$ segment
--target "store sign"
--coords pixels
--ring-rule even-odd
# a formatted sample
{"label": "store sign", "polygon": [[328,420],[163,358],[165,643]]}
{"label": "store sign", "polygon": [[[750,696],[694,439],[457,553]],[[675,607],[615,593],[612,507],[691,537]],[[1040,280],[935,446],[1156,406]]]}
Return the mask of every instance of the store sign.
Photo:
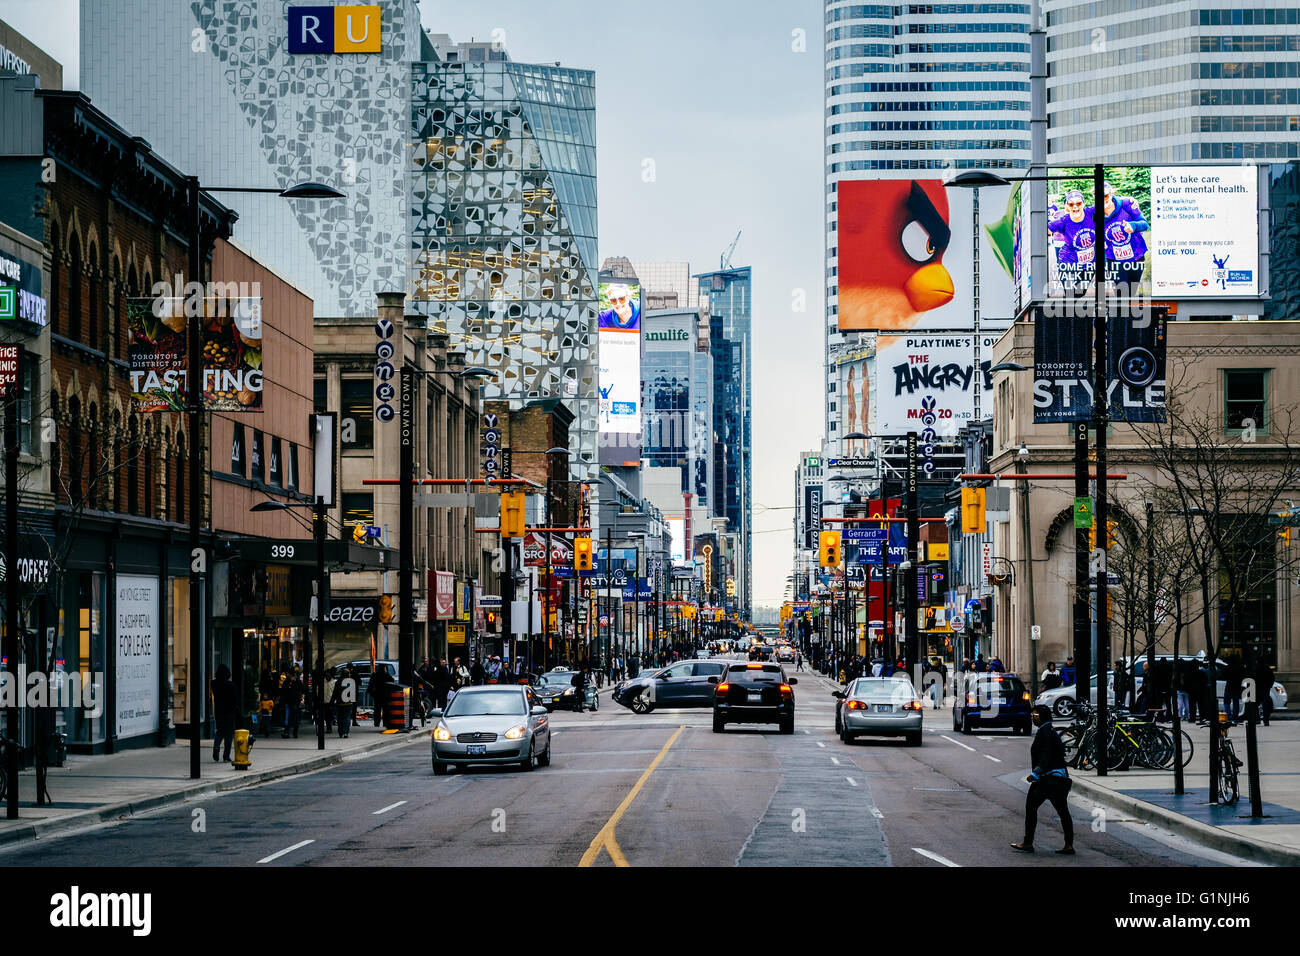
{"label": "store sign", "polygon": [[381,7],[377,5],[346,5],[340,6],[315,5],[288,7],[288,49],[290,54],[322,54],[381,53]]}
{"label": "store sign", "polygon": [[[489,478],[495,478],[503,475],[502,468],[501,454],[502,438],[499,417],[496,413],[484,413],[482,417],[482,474]],[[507,477],[509,472],[504,473]]]}
{"label": "store sign", "polygon": [[821,509],[823,493],[823,487],[818,484],[805,484],[804,489],[804,507],[805,549],[817,549],[819,545],[819,536],[821,521]]}
{"label": "store sign", "polygon": [[456,584],[454,572],[430,571],[429,588],[434,597],[434,620],[452,620],[455,613],[455,598]]}
{"label": "store sign", "polygon": [[18,320],[42,327],[48,324],[47,303],[42,294],[42,273],[40,267],[0,253],[0,321]]}
{"label": "store sign", "polygon": [[325,623],[369,626],[378,622],[378,600],[373,598],[330,598],[330,607],[324,618]]}
{"label": "store sign", "polygon": [[116,579],[115,678],[116,734],[119,739],[153,733],[159,728],[159,624],[160,586],[157,578],[151,576],[119,574]]}
{"label": "store sign", "polygon": [[446,627],[447,641],[449,645],[462,645],[466,644],[466,624],[450,623]]}

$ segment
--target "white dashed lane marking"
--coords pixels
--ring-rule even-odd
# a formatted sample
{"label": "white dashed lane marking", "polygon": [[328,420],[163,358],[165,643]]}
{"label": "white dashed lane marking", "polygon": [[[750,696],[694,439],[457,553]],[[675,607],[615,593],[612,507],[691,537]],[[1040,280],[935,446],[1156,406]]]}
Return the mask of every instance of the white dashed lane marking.
{"label": "white dashed lane marking", "polygon": [[402,800],[389,805],[379,810],[374,811],[373,815],[381,815],[400,806],[405,804],[408,801]]}
{"label": "white dashed lane marking", "polygon": [[261,859],[257,861],[259,864],[268,863],[296,850],[315,842],[312,838],[302,841]]}
{"label": "white dashed lane marking", "polygon": [[853,787],[857,787],[858,785],[855,779],[851,777],[846,777],[847,782]]}
{"label": "white dashed lane marking", "polygon": [[912,849],[919,854],[927,858],[935,861],[947,867],[958,868],[960,865],[942,856],[922,848],[913,847]]}
{"label": "white dashed lane marking", "polygon": [[943,739],[955,744],[971,752],[976,752],[974,748],[969,746],[946,735],[941,735]]}
{"label": "white dashed lane marking", "polygon": [[984,757],[994,762],[1002,762],[1000,759],[987,754],[983,754]]}

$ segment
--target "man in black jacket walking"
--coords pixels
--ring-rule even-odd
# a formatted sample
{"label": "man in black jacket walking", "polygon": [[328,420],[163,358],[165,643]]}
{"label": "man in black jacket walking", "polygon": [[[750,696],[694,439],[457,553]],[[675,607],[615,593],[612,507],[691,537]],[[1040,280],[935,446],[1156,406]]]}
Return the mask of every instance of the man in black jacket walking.
{"label": "man in black jacket walking", "polygon": [[1073,826],[1066,798],[1072,785],[1066,769],[1064,746],[1052,725],[1051,711],[1048,707],[1040,705],[1033,708],[1032,721],[1039,728],[1031,748],[1031,761],[1033,768],[1027,779],[1031,785],[1026,800],[1025,834],[1022,842],[1011,845],[1013,849],[1023,852],[1033,852],[1033,840],[1037,822],[1038,806],[1049,800],[1060,817],[1064,832],[1065,846],[1056,852],[1073,856]]}
{"label": "man in black jacket walking", "polygon": [[[232,745],[237,715],[236,693],[230,669],[226,664],[222,663],[217,667],[214,679],[211,683],[213,710],[216,725],[213,743],[213,760],[230,762]],[[219,750],[224,742],[224,757],[219,757]]]}

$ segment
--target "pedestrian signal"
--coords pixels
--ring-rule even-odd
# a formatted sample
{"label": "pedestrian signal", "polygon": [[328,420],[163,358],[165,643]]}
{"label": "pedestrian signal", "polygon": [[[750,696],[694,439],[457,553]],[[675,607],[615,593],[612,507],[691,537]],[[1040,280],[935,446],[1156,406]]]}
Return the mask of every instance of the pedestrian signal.
{"label": "pedestrian signal", "polygon": [[593,542],[591,538],[576,538],[574,544],[574,566],[577,571],[593,571],[594,562]]}
{"label": "pedestrian signal", "polygon": [[977,534],[986,532],[986,518],[985,511],[986,493],[984,488],[961,488],[961,506],[962,534]]}
{"label": "pedestrian signal", "polygon": [[820,553],[820,567],[838,567],[840,563],[840,557],[841,535],[839,531],[821,531],[819,535]]}

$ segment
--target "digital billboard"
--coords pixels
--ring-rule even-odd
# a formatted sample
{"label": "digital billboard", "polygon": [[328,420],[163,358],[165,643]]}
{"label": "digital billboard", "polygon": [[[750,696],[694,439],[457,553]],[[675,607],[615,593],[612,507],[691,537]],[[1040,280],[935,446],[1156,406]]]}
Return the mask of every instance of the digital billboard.
{"label": "digital billboard", "polygon": [[[1162,299],[1255,296],[1261,294],[1257,166],[1180,166],[1107,168],[1103,192],[1107,294]],[[1094,173],[1091,167],[1053,169],[1047,191],[1047,271],[1045,293],[1048,298],[1092,295],[1096,246]],[[1016,245],[1013,272],[1023,278],[1017,286],[1018,309],[1030,301],[1029,244],[1023,241]]]}
{"label": "digital billboard", "polygon": [[869,443],[864,439],[844,440],[842,436],[855,433],[873,434],[873,410],[871,406],[871,391],[874,383],[875,367],[874,350],[863,350],[836,358],[837,378],[837,394],[840,446],[840,455],[847,457],[866,457],[869,453]]}
{"label": "digital billboard", "polygon": [[[950,332],[899,336],[877,336],[877,385],[876,422],[880,435],[900,435],[916,430],[924,441],[931,443],[940,438],[955,439],[958,430],[972,422],[974,410],[974,337],[972,333]],[[988,372],[999,332],[981,333],[982,409],[988,411],[992,406],[991,377]]]}
{"label": "digital billboard", "polygon": [[[973,190],[945,187],[941,179],[925,180],[845,180],[837,184],[838,328],[842,331],[876,330],[902,332],[913,330],[970,329],[973,312]],[[1011,187],[986,187],[980,190],[981,208],[985,210],[980,246],[981,312],[990,319],[1010,319],[1012,303],[1012,232],[1003,219]]]}
{"label": "digital billboard", "polygon": [[601,465],[638,465],[640,458],[641,407],[641,305],[640,286],[635,282],[612,281],[599,283],[599,308],[598,331],[599,366],[598,386],[599,392],[598,425]]}

